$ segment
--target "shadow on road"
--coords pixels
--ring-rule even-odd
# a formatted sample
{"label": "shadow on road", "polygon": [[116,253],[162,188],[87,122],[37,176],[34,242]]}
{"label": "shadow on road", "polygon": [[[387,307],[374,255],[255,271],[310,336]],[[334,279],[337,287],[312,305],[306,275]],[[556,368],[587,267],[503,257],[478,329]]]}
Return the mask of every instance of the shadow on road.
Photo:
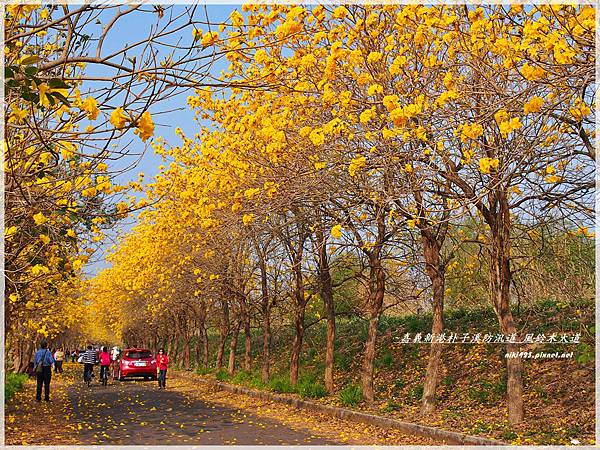
{"label": "shadow on road", "polygon": [[89,388],[80,381],[69,387],[68,394],[73,406],[82,444],[140,445],[163,444],[253,445],[336,444],[329,440],[314,436],[309,433],[292,429],[272,420],[259,418],[244,410],[237,410],[202,401],[171,389],[159,390],[156,382],[133,379],[122,382],[110,380],[108,386],[103,386],[95,379]]}

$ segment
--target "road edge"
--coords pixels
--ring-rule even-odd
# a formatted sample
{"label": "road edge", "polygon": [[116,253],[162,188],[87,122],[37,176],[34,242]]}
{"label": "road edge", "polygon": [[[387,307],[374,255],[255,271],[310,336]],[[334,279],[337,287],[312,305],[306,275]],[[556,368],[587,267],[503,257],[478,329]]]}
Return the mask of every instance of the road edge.
{"label": "road edge", "polygon": [[238,394],[242,394],[265,400],[273,401],[293,406],[299,409],[303,409],[313,412],[326,414],[334,417],[386,428],[391,428],[399,430],[407,434],[422,436],[448,442],[453,444],[486,446],[493,445],[511,445],[506,442],[475,436],[453,431],[449,431],[429,426],[417,424],[334,406],[326,405],[319,403],[248,388],[209,379],[197,374],[183,371],[177,371],[178,374],[193,378],[218,389]]}

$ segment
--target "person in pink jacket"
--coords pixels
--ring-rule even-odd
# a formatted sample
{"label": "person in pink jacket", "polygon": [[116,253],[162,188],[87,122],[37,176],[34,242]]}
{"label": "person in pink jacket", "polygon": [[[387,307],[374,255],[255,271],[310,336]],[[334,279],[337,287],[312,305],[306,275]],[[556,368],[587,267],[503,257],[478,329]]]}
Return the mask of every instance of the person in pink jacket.
{"label": "person in pink jacket", "polygon": [[110,355],[106,347],[102,347],[101,351],[99,355],[100,365],[100,380],[105,387],[107,384],[108,378],[109,368],[111,361]]}
{"label": "person in pink jacket", "polygon": [[165,352],[163,348],[160,348],[157,355],[156,360],[158,373],[158,379],[159,389],[166,389],[166,374],[169,362],[169,359]]}

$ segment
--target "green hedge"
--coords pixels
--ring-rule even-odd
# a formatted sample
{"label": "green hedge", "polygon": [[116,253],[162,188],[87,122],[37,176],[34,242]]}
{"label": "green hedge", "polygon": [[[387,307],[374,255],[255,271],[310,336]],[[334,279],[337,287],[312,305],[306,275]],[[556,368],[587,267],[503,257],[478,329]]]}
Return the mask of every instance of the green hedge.
{"label": "green hedge", "polygon": [[5,402],[9,401],[17,391],[19,391],[27,381],[28,377],[26,374],[6,373],[5,384]]}

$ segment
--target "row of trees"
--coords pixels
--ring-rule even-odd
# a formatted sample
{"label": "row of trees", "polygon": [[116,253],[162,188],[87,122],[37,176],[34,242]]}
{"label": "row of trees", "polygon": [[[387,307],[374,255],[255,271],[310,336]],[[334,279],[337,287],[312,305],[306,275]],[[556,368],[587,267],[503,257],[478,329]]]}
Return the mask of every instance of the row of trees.
{"label": "row of trees", "polygon": [[[216,326],[220,334],[217,367],[222,367],[226,343],[230,342],[229,370],[233,372],[239,333],[244,331],[244,369],[251,369],[251,327],[255,322],[262,328],[261,370],[264,381],[269,378],[273,321],[293,323],[294,337],[290,350],[290,381],[297,384],[308,306],[319,303],[327,329],[325,386],[334,391],[333,362],[338,294],[346,281],[331,274],[350,257],[348,279],[361,280],[359,313],[369,323],[360,373],[365,400],[374,400],[373,379],[379,319],[389,302],[421,302],[433,311],[432,334],[442,334],[448,268],[466,248],[478,250],[469,265],[487,270],[486,295],[478,300],[493,304],[503,334],[518,334],[511,308],[515,272],[527,273],[535,256],[549,241],[542,231],[549,228],[590,237],[587,227],[592,223],[594,176],[594,9],[589,6],[491,6],[487,7],[398,5],[353,7],[247,6],[229,18],[234,29],[217,46],[233,55],[225,77],[237,85],[224,90],[200,88],[186,100],[198,119],[199,133],[191,138],[179,132],[183,143],[176,147],[157,139],[153,147],[169,163],[145,189],[152,207],[140,214],[139,223],[109,258],[113,266],[94,278],[85,292],[95,310],[108,312],[110,329],[126,341],[156,345],[182,339],[184,365],[190,364],[190,341],[196,334],[208,359],[207,326]],[[515,424],[523,419],[523,360],[506,359],[508,419]],[[434,409],[442,344],[432,343],[423,396],[423,414]],[[244,89],[259,81],[269,89]],[[519,344],[508,343],[507,351],[519,351]]]}
{"label": "row of trees", "polygon": [[[81,272],[88,260],[93,259],[107,230],[129,213],[144,206],[135,195],[137,183],[121,186],[115,180],[141,157],[155,128],[153,117],[170,112],[165,103],[191,87],[226,84],[211,75],[211,65],[229,55],[227,50],[216,53],[212,31],[220,25],[210,23],[206,9],[198,6],[166,7],[147,5],[63,5],[14,4],[6,6],[4,20],[4,139],[3,144],[5,183],[4,197],[5,317],[8,360],[17,371],[25,368],[38,337],[57,338],[83,316],[84,300],[72,294],[81,291]],[[132,21],[138,23],[139,34],[133,37],[125,31]],[[231,28],[231,24],[223,23],[221,29]]]}

